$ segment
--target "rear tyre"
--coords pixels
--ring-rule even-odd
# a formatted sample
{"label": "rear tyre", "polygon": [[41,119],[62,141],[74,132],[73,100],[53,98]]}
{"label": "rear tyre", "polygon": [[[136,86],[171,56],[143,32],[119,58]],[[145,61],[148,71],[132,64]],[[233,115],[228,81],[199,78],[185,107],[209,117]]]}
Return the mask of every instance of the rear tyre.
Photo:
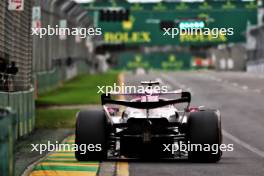
{"label": "rear tyre", "polygon": [[[205,110],[207,111],[203,111],[195,112],[191,113],[188,119],[187,126],[188,124],[187,133],[187,138],[191,145],[192,144],[197,144],[200,146],[202,145],[203,147],[207,146],[207,150],[206,151],[202,150],[196,151],[188,151],[188,157],[191,162],[217,162],[221,159],[222,153],[219,148],[222,143],[221,121],[220,115],[221,114],[216,111],[212,110]],[[210,147],[210,149],[208,152],[208,147]]]}
{"label": "rear tyre", "polygon": [[[105,160],[107,157],[106,132],[106,119],[105,115],[103,111],[80,111],[77,116],[76,127],[75,145],[76,143],[79,149],[75,151],[75,156],[78,161],[98,161]],[[83,148],[86,147],[87,149],[84,154]]]}

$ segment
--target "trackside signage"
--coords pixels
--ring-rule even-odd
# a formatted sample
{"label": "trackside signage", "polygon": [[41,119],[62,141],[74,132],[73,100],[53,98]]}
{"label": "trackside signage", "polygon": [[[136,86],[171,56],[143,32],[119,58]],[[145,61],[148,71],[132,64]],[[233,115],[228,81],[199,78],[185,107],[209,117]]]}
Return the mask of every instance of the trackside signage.
{"label": "trackside signage", "polygon": [[[59,21],[59,27],[62,28],[66,29],[67,27],[67,20],[65,19],[63,19]],[[63,34],[59,35],[59,39],[62,40],[66,40],[67,38],[67,37],[66,33],[61,33]]]}
{"label": "trackside signage", "polygon": [[[93,3],[91,7],[89,3],[84,3],[84,7],[87,9],[89,14],[98,22],[98,26],[103,30],[103,39],[105,43],[123,43],[127,45],[140,45],[144,46],[161,45],[217,45],[223,43],[234,43],[245,42],[246,39],[244,34],[247,30],[248,24],[255,25],[257,22],[257,15],[258,7],[256,1],[242,1],[225,0],[221,1],[208,1],[188,3],[169,1],[157,3],[129,3],[126,1],[114,1],[116,6],[120,8],[129,9],[126,19],[120,20],[122,16],[113,10],[110,1],[98,2]],[[188,31],[187,29],[199,29],[199,32]],[[109,10],[109,14],[102,13],[104,9]],[[96,14],[94,9],[99,9]],[[182,31],[180,34],[175,31]],[[91,12],[88,11],[91,8]]]}
{"label": "trackside signage", "polygon": [[139,31],[135,32],[130,32],[132,33],[126,32],[105,32],[104,37],[105,42],[113,43],[117,42],[118,43],[147,43],[151,42],[151,33],[146,31]]}
{"label": "trackside signage", "polygon": [[9,2],[8,6],[8,10],[17,11],[23,11],[24,9],[24,0],[8,0],[8,4]]}
{"label": "trackside signage", "polygon": [[[130,17],[127,21],[118,22],[106,21],[99,21],[98,26],[102,29],[104,42],[109,43],[119,43],[145,45],[165,45],[169,44],[173,45],[177,44],[184,45],[216,44],[232,42],[242,42],[246,39],[243,34],[247,28],[248,21],[252,24],[256,24],[256,10],[239,9],[239,10],[233,10],[223,12],[219,10],[211,10],[209,14],[198,10],[187,13],[180,11],[174,14],[174,11],[158,12],[154,13],[148,12],[131,12]],[[199,28],[191,28],[196,30],[190,30],[187,28],[183,28],[175,23],[170,27],[164,29],[159,21],[159,17],[163,17],[169,20],[173,21],[174,19],[197,18],[197,19],[204,18],[206,22],[206,26]],[[223,22],[223,19],[228,19]]]}
{"label": "trackside signage", "polygon": [[128,43],[126,44],[133,43],[148,43],[152,42],[151,32],[150,32],[146,30],[134,29],[135,19],[133,16],[129,16],[131,17],[126,21],[123,21],[120,25],[119,23],[118,30],[116,31],[105,31],[104,34],[104,41],[108,43]]}
{"label": "trackside signage", "polygon": [[41,8],[40,6],[36,6],[32,8],[32,26],[33,28],[37,28],[37,29],[41,28]]}

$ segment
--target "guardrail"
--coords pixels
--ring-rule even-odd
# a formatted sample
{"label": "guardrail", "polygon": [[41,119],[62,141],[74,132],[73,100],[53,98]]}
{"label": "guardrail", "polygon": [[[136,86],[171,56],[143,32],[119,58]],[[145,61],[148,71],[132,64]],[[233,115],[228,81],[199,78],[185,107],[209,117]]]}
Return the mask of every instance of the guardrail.
{"label": "guardrail", "polygon": [[11,109],[7,108],[0,108],[0,159],[1,157],[0,164],[0,171],[1,175],[6,176],[4,175],[10,176],[14,175],[14,143],[17,138],[17,131],[18,127],[17,125],[18,119],[16,113],[12,112]]}
{"label": "guardrail", "polygon": [[82,74],[87,73],[90,71],[88,63],[87,64],[85,60],[78,60],[80,61],[75,61],[71,66],[67,66],[63,65],[62,66],[58,66],[52,70],[48,71],[40,72],[36,73],[36,91],[38,95],[42,93],[44,93],[53,89],[54,89],[60,85],[63,81],[68,80],[78,75]]}
{"label": "guardrail", "polygon": [[44,72],[42,72],[36,73],[36,90],[38,94],[40,94],[46,92],[55,88],[63,81],[63,77],[62,72],[57,69],[55,69],[50,71]]}
{"label": "guardrail", "polygon": [[4,101],[0,101],[0,107],[8,107],[12,109],[16,115],[17,117],[17,121],[15,131],[16,139],[20,138],[30,133],[34,129],[35,123],[35,110],[34,93],[34,89],[32,88],[33,89],[27,91],[11,92],[0,92],[0,99]]}
{"label": "guardrail", "polygon": [[32,132],[34,128],[35,124],[35,113],[34,92],[33,88],[27,91],[11,92],[0,92],[0,140],[0,171],[1,175],[6,176],[10,176],[14,175],[14,145],[16,140],[25,136]]}

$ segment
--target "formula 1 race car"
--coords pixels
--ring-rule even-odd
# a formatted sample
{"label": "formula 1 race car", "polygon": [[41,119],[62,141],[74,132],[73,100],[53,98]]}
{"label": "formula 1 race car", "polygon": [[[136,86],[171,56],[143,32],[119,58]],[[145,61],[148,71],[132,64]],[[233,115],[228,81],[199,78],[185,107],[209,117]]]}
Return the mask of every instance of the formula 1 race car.
{"label": "formula 1 race car", "polygon": [[[212,110],[201,107],[190,107],[191,97],[191,93],[186,91],[179,90],[163,93],[150,90],[143,93],[119,94],[118,93],[106,94],[101,95],[103,110],[81,111],[77,114],[76,129],[76,135],[75,142],[78,146],[91,144],[99,146],[100,150],[93,150],[83,153],[77,150],[75,154],[76,159],[80,161],[100,161],[109,158],[138,158],[142,159],[171,158],[188,159],[193,162],[216,162],[220,160],[222,153],[219,147],[222,143],[221,120],[219,110]],[[132,97],[131,100],[117,100],[112,98],[112,96]],[[150,87],[159,82],[143,82],[142,84]],[[209,150],[214,148],[218,151]]]}

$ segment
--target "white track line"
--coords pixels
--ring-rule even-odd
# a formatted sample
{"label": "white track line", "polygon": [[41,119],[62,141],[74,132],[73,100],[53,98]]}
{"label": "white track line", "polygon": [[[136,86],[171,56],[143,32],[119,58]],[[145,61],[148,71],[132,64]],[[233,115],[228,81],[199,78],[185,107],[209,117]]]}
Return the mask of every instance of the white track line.
{"label": "white track line", "polygon": [[176,79],[174,79],[170,76],[169,75],[161,74],[161,75],[165,81],[166,81],[170,84],[179,88],[182,89],[189,91],[193,94],[194,94],[193,90],[185,85],[186,84],[179,83],[181,82],[176,81]]}
{"label": "white track line", "polygon": [[[236,143],[240,145],[246,149],[254,153],[263,158],[264,158],[264,152],[259,149],[256,148],[250,145],[234,136],[224,130],[222,130],[223,134],[226,138],[228,138]],[[178,87],[182,85],[178,82],[175,83],[175,82],[176,81],[169,76],[164,74],[160,75],[171,84],[174,84],[174,86],[178,86]]]}
{"label": "white track line", "polygon": [[226,138],[228,138],[238,144],[250,151],[254,153],[263,158],[264,158],[264,152],[259,149],[256,148],[250,145],[234,136],[224,130],[222,130],[223,134]]}
{"label": "white track line", "polygon": [[[250,89],[249,86],[245,85],[241,85],[235,82],[230,82],[227,80],[223,80],[220,78],[215,77],[211,76],[212,77],[208,76],[208,80],[209,79],[219,82],[223,82],[227,84],[227,85],[231,85],[230,84],[235,87],[238,87],[242,90],[247,91],[251,91],[255,93],[261,93],[261,90],[257,89]],[[202,76],[205,77],[207,76]]]}
{"label": "white track line", "polygon": [[243,90],[248,90],[248,86],[245,85],[243,86],[242,87]]}

